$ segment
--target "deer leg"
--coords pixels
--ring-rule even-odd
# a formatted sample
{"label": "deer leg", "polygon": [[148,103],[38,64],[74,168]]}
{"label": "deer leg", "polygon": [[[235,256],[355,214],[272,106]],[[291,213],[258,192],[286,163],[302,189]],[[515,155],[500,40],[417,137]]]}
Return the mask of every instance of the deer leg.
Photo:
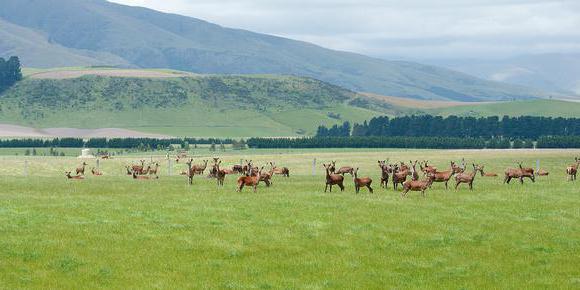
{"label": "deer leg", "polygon": [[457,190],[460,183],[461,182],[457,182],[456,181],[455,190]]}
{"label": "deer leg", "polygon": [[330,186],[330,190],[328,191],[332,192],[332,190],[333,184],[328,185]]}
{"label": "deer leg", "polygon": [[325,186],[325,188],[324,192],[326,193],[328,188],[328,182]]}
{"label": "deer leg", "polygon": [[369,188],[370,193],[374,193],[373,188],[369,185],[367,185],[368,190]]}
{"label": "deer leg", "polygon": [[473,190],[473,182],[470,182],[469,185],[470,190]]}
{"label": "deer leg", "polygon": [[345,188],[342,182],[338,184],[339,188],[340,186],[341,192],[343,192]]}

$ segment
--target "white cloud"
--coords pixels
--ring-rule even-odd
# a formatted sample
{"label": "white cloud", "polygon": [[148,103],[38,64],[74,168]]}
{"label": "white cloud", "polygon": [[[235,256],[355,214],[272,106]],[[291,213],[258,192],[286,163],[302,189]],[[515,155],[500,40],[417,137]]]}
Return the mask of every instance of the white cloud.
{"label": "white cloud", "polygon": [[400,56],[406,58],[492,57],[505,57],[513,54],[580,51],[580,4],[575,0],[411,0],[404,1],[392,0],[219,0],[113,0],[118,3],[148,7],[153,9],[196,17],[228,27],[240,28],[312,42],[326,47],[380,56]]}

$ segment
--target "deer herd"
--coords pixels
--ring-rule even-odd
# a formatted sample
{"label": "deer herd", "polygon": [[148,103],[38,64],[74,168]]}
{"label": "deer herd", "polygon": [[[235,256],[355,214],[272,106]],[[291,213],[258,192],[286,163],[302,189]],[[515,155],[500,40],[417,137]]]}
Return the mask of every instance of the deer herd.
{"label": "deer herd", "polygon": [[[472,163],[468,168],[463,158],[460,165],[453,161],[449,162],[449,168],[440,169],[430,164],[428,160],[390,163],[386,160],[379,160],[378,165],[380,172],[380,188],[388,188],[390,181],[394,190],[398,191],[402,187],[401,197],[405,197],[409,191],[421,192],[422,196],[425,197],[425,192],[432,187],[434,183],[444,183],[446,190],[449,186],[449,182],[455,182],[454,189],[458,189],[461,184],[466,184],[471,191],[478,173],[483,178],[491,178],[498,177],[497,173],[485,172],[485,165]],[[290,177],[290,170],[286,167],[279,167],[273,162],[268,163],[269,169],[265,171],[265,166],[258,167],[252,160],[247,160],[242,164],[237,164],[230,167],[222,166],[221,158],[213,158],[211,166],[209,160],[204,160],[199,164],[194,164],[194,159],[190,158],[186,163],[188,169],[180,173],[188,177],[188,182],[191,186],[195,175],[203,176],[208,171],[207,178],[216,178],[218,186],[223,186],[225,178],[229,175],[238,175],[236,184],[238,193],[245,187],[251,187],[255,193],[260,182],[262,182],[269,188],[272,184],[272,180],[275,175]],[[326,179],[325,192],[332,191],[333,186],[338,186],[341,191],[345,190],[344,182],[346,174],[350,174],[353,180],[355,192],[360,193],[361,188],[366,188],[370,193],[374,192],[372,185],[372,177],[359,177],[359,169],[352,166],[343,166],[337,169],[335,160],[323,165]],[[536,176],[545,176],[550,175],[547,171],[540,169],[536,172],[533,168],[524,167],[520,161],[517,167],[505,169],[503,184],[509,184],[513,179],[517,179],[522,185],[526,178],[535,183]],[[137,180],[145,180],[158,179],[159,163],[155,162],[145,165],[145,160],[140,160],[138,164],[126,166],[126,174]],[[567,180],[575,182],[580,164],[580,158],[576,157],[573,163],[566,167]],[[68,179],[79,180],[85,179],[85,170],[88,163],[84,162],[75,169],[76,175],[69,171],[64,173]],[[93,176],[103,176],[102,172],[93,167],[91,171]]]}

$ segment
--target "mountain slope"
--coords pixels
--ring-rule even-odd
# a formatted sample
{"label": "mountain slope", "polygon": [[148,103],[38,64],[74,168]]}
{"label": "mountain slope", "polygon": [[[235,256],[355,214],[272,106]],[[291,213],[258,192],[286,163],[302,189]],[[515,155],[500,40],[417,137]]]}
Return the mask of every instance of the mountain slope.
{"label": "mountain slope", "polygon": [[[0,18],[26,28],[42,32],[50,42],[71,49],[113,54],[133,65],[144,68],[168,68],[200,73],[255,74],[279,74],[304,76],[319,79],[352,90],[423,99],[473,101],[539,97],[547,96],[543,92],[496,82],[486,81],[446,69],[406,62],[385,61],[351,53],[333,51],[307,43],[235,29],[226,28],[193,18],[157,12],[149,9],[119,5],[100,0],[3,0]],[[22,62],[29,67],[43,64],[24,57]],[[48,50],[43,57],[48,58],[53,57]]]}

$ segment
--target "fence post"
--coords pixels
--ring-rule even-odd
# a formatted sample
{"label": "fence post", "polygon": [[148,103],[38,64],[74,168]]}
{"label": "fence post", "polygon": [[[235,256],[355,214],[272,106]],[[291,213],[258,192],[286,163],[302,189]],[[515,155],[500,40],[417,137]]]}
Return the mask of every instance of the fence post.
{"label": "fence post", "polygon": [[312,170],[312,174],[313,176],[316,175],[316,160],[317,162],[316,158],[313,159]]}
{"label": "fence post", "polygon": [[536,172],[539,171],[540,167],[540,161],[538,158],[536,161]]}
{"label": "fence post", "polygon": [[97,156],[96,163],[96,167],[98,171],[100,168],[100,160]]}

